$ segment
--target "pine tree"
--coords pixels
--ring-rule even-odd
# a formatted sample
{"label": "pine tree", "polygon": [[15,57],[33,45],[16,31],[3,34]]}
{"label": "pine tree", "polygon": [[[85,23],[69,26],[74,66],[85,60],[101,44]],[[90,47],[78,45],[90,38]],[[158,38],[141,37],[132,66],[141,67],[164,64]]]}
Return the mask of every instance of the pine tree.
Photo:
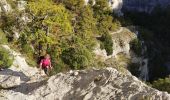
{"label": "pine tree", "polygon": [[59,5],[54,4],[51,0],[38,0],[34,1],[30,1],[28,5],[28,10],[32,17],[32,22],[30,23],[30,27],[33,29],[30,29],[31,33],[32,33],[33,41],[37,41],[36,43],[42,44],[41,45],[41,46],[45,45],[49,45],[56,44],[58,43],[61,37],[68,35],[73,32],[72,31],[71,22],[70,23],[69,15],[67,11],[64,7],[64,6],[59,4]]}

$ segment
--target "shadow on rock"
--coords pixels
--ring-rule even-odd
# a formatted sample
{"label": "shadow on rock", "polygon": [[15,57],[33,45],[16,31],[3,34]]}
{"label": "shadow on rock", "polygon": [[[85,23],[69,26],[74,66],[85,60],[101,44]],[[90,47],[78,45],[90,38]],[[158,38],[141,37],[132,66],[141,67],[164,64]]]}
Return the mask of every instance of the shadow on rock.
{"label": "shadow on rock", "polygon": [[11,70],[12,69],[5,69],[1,71],[0,70],[0,75],[8,75],[20,77],[21,81],[22,81],[26,82],[30,80],[31,79],[22,72],[19,72]]}
{"label": "shadow on rock", "polygon": [[[101,86],[104,86],[109,77],[110,73],[109,71],[105,70],[90,70],[86,72],[89,72],[87,73],[79,72],[79,76],[75,79],[79,78],[77,79],[81,79],[79,80],[75,80],[73,84],[72,83],[73,89],[68,92],[63,98],[65,100],[74,100],[74,99],[78,100],[82,100],[86,95],[91,93],[91,97],[95,96],[93,95],[98,95],[96,94],[101,92]],[[93,99],[95,98],[90,98]]]}
{"label": "shadow on rock", "polygon": [[42,81],[30,83],[23,83],[18,87],[14,89],[13,90],[13,91],[18,92],[25,94],[28,94],[42,86],[46,84],[47,84],[47,80],[44,80]]}

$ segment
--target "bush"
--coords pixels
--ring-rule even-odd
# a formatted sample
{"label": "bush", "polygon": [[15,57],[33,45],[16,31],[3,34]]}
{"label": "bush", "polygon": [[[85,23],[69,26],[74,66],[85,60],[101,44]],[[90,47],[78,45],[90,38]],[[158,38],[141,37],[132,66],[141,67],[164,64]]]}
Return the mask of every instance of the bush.
{"label": "bush", "polygon": [[151,41],[153,38],[153,34],[154,36],[153,32],[147,29],[141,27],[140,29],[139,27],[140,37],[141,38],[146,41]]}
{"label": "bush", "polygon": [[166,79],[159,79],[153,82],[152,87],[153,87],[161,91],[168,91],[166,92],[170,93],[170,79],[168,78],[164,78]]}
{"label": "bush", "polygon": [[0,68],[8,68],[12,65],[13,61],[13,59],[7,50],[3,48],[0,48]]}
{"label": "bush", "polygon": [[55,46],[53,48],[49,48],[47,51],[47,53],[51,55],[51,62],[54,69],[52,73],[51,72],[51,76],[53,74],[55,74],[64,70],[65,69],[65,65],[63,61],[61,60],[59,56],[60,54],[60,49]]}
{"label": "bush", "polygon": [[90,65],[92,59],[92,55],[90,51],[87,49],[83,47],[75,48],[72,47],[68,49],[63,51],[62,55],[62,59],[64,62],[65,63],[69,65],[70,65],[71,69],[81,69],[87,67],[89,65]]}
{"label": "bush", "polygon": [[21,46],[22,50],[22,52],[24,52],[27,56],[28,57],[33,57],[34,52],[30,45],[29,44],[25,44]]}
{"label": "bush", "polygon": [[135,54],[138,54],[136,55],[141,56],[142,51],[142,47],[141,42],[137,39],[135,39],[130,42],[131,50],[133,50]]}
{"label": "bush", "polygon": [[131,73],[133,75],[137,77],[139,77],[140,71],[139,70],[140,64],[138,63],[130,63],[127,68],[128,68],[128,69]]}
{"label": "bush", "polygon": [[31,66],[37,66],[35,57],[34,53],[35,55],[33,48],[29,45],[31,44],[25,44],[21,45],[22,50],[21,48],[22,53],[26,56],[27,63]]}
{"label": "bush", "polygon": [[105,51],[106,49],[107,55],[111,55],[113,52],[113,43],[112,38],[110,34],[106,33],[105,35],[104,33],[100,39],[101,41],[102,42],[100,47],[101,47],[102,50],[104,47]]}
{"label": "bush", "polygon": [[7,42],[7,40],[6,36],[2,30],[0,28],[0,44],[8,43]]}

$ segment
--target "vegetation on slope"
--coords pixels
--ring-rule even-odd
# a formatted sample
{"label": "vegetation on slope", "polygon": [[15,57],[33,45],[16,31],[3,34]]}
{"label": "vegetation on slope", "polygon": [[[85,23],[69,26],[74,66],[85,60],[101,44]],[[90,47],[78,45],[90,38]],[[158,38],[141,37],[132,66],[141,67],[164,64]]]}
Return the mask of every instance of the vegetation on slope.
{"label": "vegetation on slope", "polygon": [[[147,44],[148,52],[148,56],[150,60],[149,63],[150,75],[150,79],[153,80],[158,79],[158,78],[167,76],[169,72],[168,71],[165,65],[165,63],[169,61],[170,59],[170,53],[169,42],[170,44],[169,38],[170,26],[168,21],[170,17],[169,18],[170,14],[168,8],[166,9],[162,9],[158,7],[149,14],[145,13],[133,12],[126,12],[128,13],[127,15],[125,11],[125,15],[126,20],[130,20],[131,24],[134,25],[139,26],[138,29],[140,34],[139,38],[145,41],[146,46]],[[145,20],[145,21],[142,20],[146,19]]]}
{"label": "vegetation on slope", "polygon": [[[81,69],[86,67],[92,65],[94,61],[93,50],[97,41],[96,36],[102,36],[102,44],[104,44],[104,48],[107,51],[108,55],[112,54],[113,48],[113,44],[111,39],[109,35],[108,36],[109,32],[115,30],[119,24],[117,20],[112,16],[113,12],[110,10],[108,2],[104,0],[98,0],[94,6],[90,3],[86,5],[85,4],[84,0],[27,0],[27,6],[25,11],[17,11],[17,13],[14,9],[15,13],[12,11],[8,13],[2,13],[1,20],[1,24],[0,24],[8,39],[8,42],[12,43],[18,48],[25,54],[26,54],[28,58],[37,62],[37,58],[47,52],[51,55],[52,63],[55,70],[55,73],[61,71],[69,69]],[[15,32],[19,32],[19,39],[14,39]],[[10,3],[15,3],[13,2],[10,0]]]}
{"label": "vegetation on slope", "polygon": [[125,10],[125,20],[124,25],[128,24],[138,26],[139,33],[139,39],[145,41],[145,43],[147,47],[147,52],[148,50],[146,57],[149,58],[149,65],[148,63],[149,69],[149,74],[150,82],[152,83],[153,87],[163,91],[167,91],[170,92],[168,86],[169,88],[169,78],[164,78],[166,77],[170,74],[169,65],[165,64],[170,61],[170,44],[169,46],[170,41],[169,37],[170,29],[170,24],[168,20],[170,20],[170,16],[169,7],[163,9],[158,6],[158,7],[155,8],[150,14],[142,12],[126,12]]}
{"label": "vegetation on slope", "polygon": [[168,91],[166,92],[170,93],[170,86],[169,88],[170,82],[170,78],[166,78],[164,79],[160,79],[156,80],[152,83],[152,87],[156,88],[161,91]]}
{"label": "vegetation on slope", "polygon": [[0,68],[6,68],[10,67],[13,63],[13,59],[10,54],[7,50],[1,47],[0,48]]}

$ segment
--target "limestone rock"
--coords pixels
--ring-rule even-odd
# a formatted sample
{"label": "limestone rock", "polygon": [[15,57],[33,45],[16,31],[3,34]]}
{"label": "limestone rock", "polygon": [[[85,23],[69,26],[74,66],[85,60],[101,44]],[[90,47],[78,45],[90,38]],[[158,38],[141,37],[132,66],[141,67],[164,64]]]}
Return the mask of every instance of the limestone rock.
{"label": "limestone rock", "polygon": [[[65,74],[59,74],[50,78],[48,81],[47,85],[41,87],[33,92],[32,95],[36,96],[36,98],[44,100],[50,99],[51,100],[57,100],[55,99],[64,100],[72,100],[70,99],[79,100],[90,100],[88,99],[95,100],[110,100],[108,99],[120,100],[124,99],[125,100],[129,99],[130,100],[136,100],[148,98],[151,100],[157,99],[160,100],[166,100],[170,99],[170,95],[169,94],[165,92],[161,92],[146,85],[139,80],[135,77],[131,75],[124,75],[112,68],[108,68],[106,69],[102,69],[98,70],[96,69],[83,71],[79,71],[79,75],[77,76],[70,76],[70,74],[69,73]],[[44,98],[41,97],[44,96]]]}
{"label": "limestone rock", "polygon": [[[19,73],[20,72],[26,76],[29,77],[33,76],[37,74],[39,74],[39,72],[37,68],[33,66],[29,66],[28,63],[27,63],[25,58],[24,57],[23,58],[21,54],[13,50],[7,45],[2,45],[2,47],[3,47],[10,52],[10,54],[14,57],[14,61],[12,65],[9,69],[8,71],[7,69],[5,73],[9,73],[13,72],[11,73],[16,72],[17,73],[18,72]],[[18,75],[22,77],[24,75]]]}
{"label": "limestone rock", "polygon": [[[1,100],[14,100],[14,98],[18,100],[108,100],[112,99],[117,100],[146,100],[144,99],[153,100],[168,100],[170,99],[170,95],[166,92],[162,92],[148,86],[138,79],[130,74],[126,75],[119,72],[116,69],[112,68],[106,68],[104,69],[93,69],[78,71],[72,71],[73,73],[77,72],[80,73],[76,76],[72,75],[73,74],[69,72],[65,74],[61,73],[58,74],[49,78],[48,81],[37,82],[35,83],[30,83],[27,88],[27,85],[21,85],[21,87],[17,89],[18,88],[9,91],[3,90],[0,91],[0,93],[5,98]],[[29,92],[24,91],[22,90],[27,90],[28,88]]]}
{"label": "limestone rock", "polygon": [[109,56],[107,56],[107,54],[105,50],[101,50],[100,48],[100,44],[98,44],[94,51],[95,54],[97,58],[102,58],[103,61],[104,59],[104,61],[110,58],[115,57],[116,57],[117,54],[122,53],[123,53],[129,56],[130,54],[130,43],[129,45],[130,41],[131,41],[137,37],[135,33],[124,27],[121,27],[118,31],[109,33],[112,35],[113,45],[114,51],[113,49],[113,54]]}
{"label": "limestone rock", "polygon": [[18,8],[18,10],[21,10],[19,11],[24,10],[25,10],[25,7],[27,3],[27,1],[23,0],[19,0],[17,4]]}
{"label": "limestone rock", "polygon": [[20,77],[8,75],[0,75],[0,88],[5,88],[6,89],[15,87],[19,85],[20,85],[21,81],[20,83]]}
{"label": "limestone rock", "polygon": [[6,0],[0,0],[0,12],[6,12],[4,13],[11,11],[11,7],[10,4],[8,4]]}

